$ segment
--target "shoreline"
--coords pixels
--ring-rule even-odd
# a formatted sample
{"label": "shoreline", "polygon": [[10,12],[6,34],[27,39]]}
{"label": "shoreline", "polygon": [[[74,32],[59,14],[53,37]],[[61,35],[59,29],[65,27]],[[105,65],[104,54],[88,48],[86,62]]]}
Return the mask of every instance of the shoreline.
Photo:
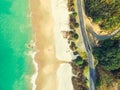
{"label": "shoreline", "polygon": [[31,86],[32,90],[36,90],[36,83],[35,82],[38,75],[38,65],[35,61],[35,56],[37,52],[33,51],[29,51],[28,54],[32,59],[33,69],[34,67],[34,72],[31,77],[30,80],[31,85],[32,83],[32,88]]}
{"label": "shoreline", "polygon": [[35,56],[37,52],[33,52],[32,54],[32,58],[34,60],[32,60],[34,65],[35,71],[31,78],[32,90],[36,90],[36,79],[38,75],[38,65],[35,60]]}
{"label": "shoreline", "polygon": [[[36,90],[56,90],[57,87],[56,72],[59,65],[59,61],[58,63],[56,59],[54,52],[55,54],[54,45],[54,40],[52,31],[53,29],[53,25],[54,21],[53,20],[53,16],[51,15],[50,4],[50,0],[44,0],[46,1],[39,0],[33,1],[35,0],[31,0],[30,3],[31,14],[32,24],[33,31],[35,32],[36,36],[36,48],[34,48],[38,51],[37,52],[35,56],[35,60],[38,65],[38,75],[36,81],[35,79],[36,86]],[[51,80],[52,82],[52,83],[50,82]]]}

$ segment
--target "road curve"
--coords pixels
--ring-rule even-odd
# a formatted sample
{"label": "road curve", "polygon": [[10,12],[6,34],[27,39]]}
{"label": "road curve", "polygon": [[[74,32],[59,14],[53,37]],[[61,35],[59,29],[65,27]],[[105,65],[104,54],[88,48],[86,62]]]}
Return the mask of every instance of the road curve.
{"label": "road curve", "polygon": [[103,40],[108,39],[114,36],[120,32],[120,28],[110,34],[106,35],[98,35],[95,31],[94,33],[94,28],[93,28],[91,24],[90,26],[90,22],[86,22],[89,24],[85,27],[87,27],[87,31],[89,32],[95,37],[99,40]]}

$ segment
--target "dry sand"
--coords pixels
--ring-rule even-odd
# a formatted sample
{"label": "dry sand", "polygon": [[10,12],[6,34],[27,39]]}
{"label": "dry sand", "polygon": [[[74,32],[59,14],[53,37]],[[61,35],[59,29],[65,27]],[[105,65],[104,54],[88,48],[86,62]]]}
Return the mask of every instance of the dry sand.
{"label": "dry sand", "polygon": [[65,31],[68,31],[66,32],[71,31],[69,23],[69,14],[70,12],[68,10],[68,5],[67,7],[68,0],[51,0],[52,10],[53,15],[54,17],[55,23],[54,30],[55,40],[55,44],[56,58],[59,60],[70,62],[74,59],[77,58],[73,55],[73,51],[70,49],[69,45],[70,47],[70,44],[68,44],[68,39],[65,39],[63,34],[61,33]]}
{"label": "dry sand", "polygon": [[[71,76],[73,76],[72,69],[71,65],[67,63],[62,63],[64,64],[61,64],[57,72],[57,76],[59,85],[57,90],[75,90],[73,88],[73,84],[71,83],[72,81]],[[63,81],[64,79],[64,83]]]}

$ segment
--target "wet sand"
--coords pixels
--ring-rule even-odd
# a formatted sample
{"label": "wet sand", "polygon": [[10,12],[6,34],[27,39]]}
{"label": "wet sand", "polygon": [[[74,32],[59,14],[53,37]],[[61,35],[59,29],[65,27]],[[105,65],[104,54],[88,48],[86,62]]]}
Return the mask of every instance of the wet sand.
{"label": "wet sand", "polygon": [[56,72],[59,65],[59,64],[56,59],[55,54],[54,41],[53,28],[54,20],[52,16],[51,11],[50,0],[30,0],[31,15],[32,21],[33,29],[35,33],[35,37],[36,47],[37,53],[35,57],[36,61],[38,64],[38,76],[36,82],[36,86],[37,84],[36,90],[57,90],[57,87]]}

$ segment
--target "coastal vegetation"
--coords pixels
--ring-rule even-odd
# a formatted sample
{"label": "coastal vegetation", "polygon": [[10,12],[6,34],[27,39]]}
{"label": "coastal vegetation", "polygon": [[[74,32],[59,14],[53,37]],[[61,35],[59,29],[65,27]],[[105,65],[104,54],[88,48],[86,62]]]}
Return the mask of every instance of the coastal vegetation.
{"label": "coastal vegetation", "polygon": [[111,70],[115,70],[120,68],[120,38],[113,39],[112,37],[112,39],[108,39],[104,41],[99,41],[99,46],[95,47],[94,46],[94,51],[93,52],[95,57],[99,62],[99,64],[103,66],[104,69],[111,71]]}
{"label": "coastal vegetation", "polygon": [[[73,76],[72,81],[73,81],[74,90],[88,90],[90,88],[88,87],[87,82],[88,82],[88,80],[84,74],[84,73],[87,73],[87,72],[85,72],[87,69],[86,68],[88,66],[88,63],[86,62],[86,60],[82,60],[83,62],[82,62],[82,66],[80,62],[80,66],[78,64],[76,64],[76,62],[73,62],[71,64],[73,68],[72,72],[73,71],[73,74],[75,74],[76,76]],[[77,62],[78,63],[78,62]]]}
{"label": "coastal vegetation", "polygon": [[76,19],[77,13],[75,10],[75,3],[74,5],[75,1],[76,0],[68,0],[68,11],[73,13],[70,14],[70,28],[72,29],[80,27],[79,26],[79,24]]}
{"label": "coastal vegetation", "polygon": [[89,70],[88,67],[89,69],[88,65],[86,52],[81,51],[79,47],[77,46],[78,44],[79,35],[78,33],[79,27],[79,23],[76,21],[78,21],[77,19],[77,15],[78,15],[76,11],[75,2],[77,1],[73,0],[68,0],[68,8],[69,12],[71,12],[70,16],[69,14],[70,21],[69,19],[70,23],[69,23],[71,31],[69,31],[69,35],[68,42],[70,44],[70,48],[73,52],[73,53],[76,57],[71,64],[73,68],[72,67],[73,74],[77,75],[75,77],[73,76],[72,80],[73,82],[74,90],[87,90],[89,89],[88,80],[89,82],[88,77],[89,73],[88,75]]}
{"label": "coastal vegetation", "polygon": [[70,35],[69,40],[78,40],[79,36],[75,31],[69,31],[69,37]]}
{"label": "coastal vegetation", "polygon": [[[109,90],[111,86],[113,86],[114,83],[116,83],[120,82],[120,72],[119,74],[120,68],[120,42],[119,35],[120,37],[119,33],[117,36],[113,37],[113,38],[98,42],[98,46],[93,47],[93,53],[95,57],[96,75],[96,83],[95,81],[96,90],[102,90],[101,87],[106,87],[106,89],[104,90]],[[86,52],[82,52],[77,45],[79,37],[78,32],[79,23],[77,21],[77,12],[75,6],[75,0],[67,0],[69,1],[68,5],[68,9],[71,13],[72,12],[69,16],[70,16],[70,27],[71,31],[69,32],[70,36],[69,38],[70,46],[71,50],[73,50],[73,54],[77,56],[73,61],[71,64],[73,68],[73,72],[76,76],[77,77],[73,77],[73,83],[75,90],[88,90],[89,88],[89,68],[87,60],[87,56]],[[120,24],[120,22],[117,21],[120,20],[119,15],[119,10],[117,9],[116,11],[117,15],[111,13],[114,11],[110,12],[110,11],[111,10],[117,7],[118,9],[119,7],[116,3],[120,1],[116,0],[115,2],[111,2],[114,0],[85,0],[85,4],[86,14],[93,19],[93,22],[99,25],[102,30],[111,30],[111,31],[116,29],[119,28]],[[111,5],[112,7],[110,10],[110,7]],[[110,15],[107,15],[108,14]]]}
{"label": "coastal vegetation", "polygon": [[74,25],[75,28],[78,28],[79,27],[79,23],[75,22]]}
{"label": "coastal vegetation", "polygon": [[87,16],[92,18],[94,23],[98,24],[102,30],[115,30],[119,28],[120,26],[120,0],[85,0],[85,8]]}
{"label": "coastal vegetation", "polygon": [[[78,41],[79,37],[79,36],[77,32],[76,33],[76,28],[80,27],[79,26],[79,24],[76,19],[77,13],[75,10],[75,9],[74,5],[75,7],[74,0],[68,0],[68,9],[71,13],[72,12],[69,16],[70,17],[69,21],[70,19],[70,24],[69,22],[71,31],[69,31],[69,36],[68,41],[70,44],[70,46],[71,50],[76,51],[74,50],[78,49],[76,42],[77,39]],[[71,8],[72,8],[72,9],[71,10]]]}
{"label": "coastal vegetation", "polygon": [[[71,29],[78,28],[79,27],[79,23],[77,22],[75,16],[74,18],[73,14],[70,14],[70,27]],[[73,13],[74,13],[74,12],[73,11]]]}
{"label": "coastal vegetation", "polygon": [[[96,85],[96,90],[114,90],[112,89],[111,88],[118,84],[119,86],[120,82],[120,34],[117,34],[117,35],[109,39],[101,41],[98,42],[96,47],[95,45],[93,48],[93,53],[96,60],[95,59],[96,73],[96,80],[95,87]],[[111,32],[116,30],[120,28],[120,0],[84,0],[85,2],[85,9],[87,16],[91,18],[93,22],[91,23],[96,23],[100,28],[101,30],[105,31],[109,31]]]}
{"label": "coastal vegetation", "polygon": [[77,12],[74,11],[72,14],[73,17],[76,17],[77,16]]}
{"label": "coastal vegetation", "polygon": [[[95,84],[96,86],[96,90],[102,90],[104,89],[99,89],[102,87],[106,87],[104,90],[109,90],[112,85],[113,87],[113,83],[117,83],[120,82],[120,42],[120,36],[119,34],[114,37],[113,38],[102,41],[99,41],[97,46],[93,47],[93,53],[96,60],[95,59],[96,73],[96,80]],[[79,25],[77,18],[77,13],[75,5],[75,0],[68,0],[68,9],[71,13],[72,12],[69,16],[70,16],[70,27],[71,31],[69,32],[70,34],[69,41],[71,50],[73,50],[73,54],[77,56],[73,61],[71,64],[73,68],[73,72],[76,76],[77,77],[73,77],[73,83],[75,90],[88,90],[89,88],[89,68],[87,60],[87,56],[86,52],[82,52],[77,45],[79,37],[78,33]],[[118,0],[85,0],[85,8],[87,16],[91,17],[92,18],[94,23],[98,24],[102,31],[103,30],[110,31],[118,29],[120,25],[120,6],[120,1]]]}
{"label": "coastal vegetation", "polygon": [[99,41],[98,44],[98,46],[95,46],[93,49],[93,53],[95,57],[96,60],[98,60],[98,63],[96,67],[97,75],[96,84],[97,88],[100,87],[104,86],[104,87],[108,88],[106,89],[104,90],[109,90],[107,89],[112,85],[114,84],[112,83],[119,83],[120,85],[120,72],[119,74],[120,68],[120,38],[118,37],[119,35],[118,33],[118,35],[114,37],[103,41]]}
{"label": "coastal vegetation", "polygon": [[76,0],[68,0],[68,10],[71,11],[75,11],[74,4],[75,6],[74,1]]}
{"label": "coastal vegetation", "polygon": [[83,64],[83,60],[82,57],[78,56],[77,57],[74,61],[77,65],[81,66]]}
{"label": "coastal vegetation", "polygon": [[75,51],[77,48],[76,44],[73,42],[71,42],[70,46],[69,46],[71,50]]}
{"label": "coastal vegetation", "polygon": [[115,77],[114,74],[109,71],[104,69],[102,66],[98,65],[96,68],[96,78],[97,76],[95,86],[96,86],[96,90],[103,90],[104,87],[104,90],[113,90],[111,89],[114,85],[114,83],[118,83],[118,81]]}
{"label": "coastal vegetation", "polygon": [[87,53],[85,52],[81,52],[81,56],[83,59],[87,59]]}

